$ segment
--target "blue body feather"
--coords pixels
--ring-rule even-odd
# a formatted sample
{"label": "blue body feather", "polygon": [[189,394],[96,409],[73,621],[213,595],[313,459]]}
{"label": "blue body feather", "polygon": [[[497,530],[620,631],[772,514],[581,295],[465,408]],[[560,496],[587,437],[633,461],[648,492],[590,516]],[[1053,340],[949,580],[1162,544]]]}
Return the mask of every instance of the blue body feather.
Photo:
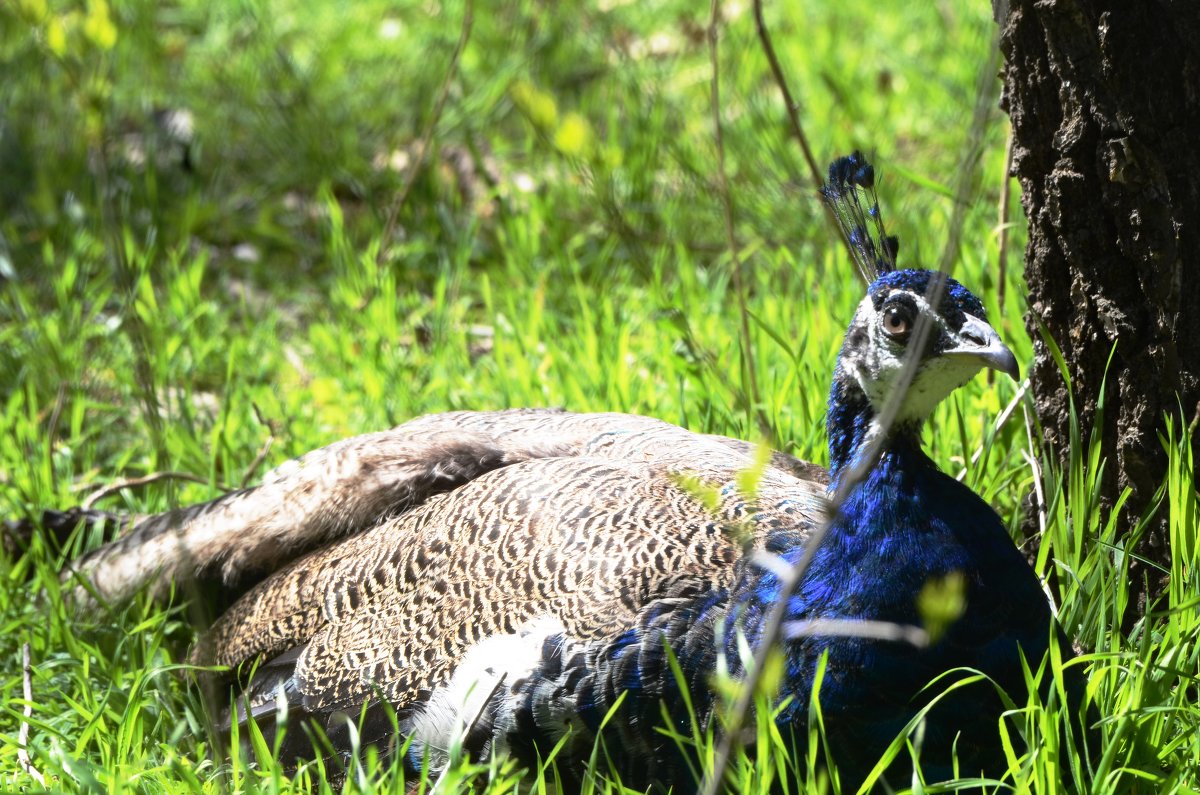
{"label": "blue body feather", "polygon": [[[966,611],[933,645],[922,649],[905,642],[816,635],[789,641],[786,648],[790,705],[780,718],[787,725],[806,729],[811,686],[821,655],[829,656],[820,698],[835,756],[851,782],[868,771],[923,703],[947,684],[920,693],[938,675],[959,667],[981,670],[1019,701],[1023,687],[1021,653],[1037,662],[1045,652],[1051,629],[1051,616],[1039,582],[1006,533],[997,515],[971,490],[939,471],[911,437],[895,440],[847,500],[789,606],[789,619],[874,620],[921,627],[917,598],[928,582],[959,572],[966,580]],[[996,772],[1002,760],[996,731],[1002,705],[988,684],[979,684],[957,694],[931,714],[925,732],[927,773],[950,770],[950,748],[955,739],[962,770]],[[742,613],[760,618],[781,595],[774,574],[749,575],[738,598],[753,606]],[[793,547],[783,557],[793,564],[803,550]],[[757,639],[758,623],[742,627],[752,640]]]}

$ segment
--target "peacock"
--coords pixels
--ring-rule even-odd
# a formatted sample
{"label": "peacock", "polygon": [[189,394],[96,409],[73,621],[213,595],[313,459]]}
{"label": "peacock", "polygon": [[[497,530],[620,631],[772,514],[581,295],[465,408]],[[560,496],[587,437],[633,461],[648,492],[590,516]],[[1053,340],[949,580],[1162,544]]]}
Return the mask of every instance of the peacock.
{"label": "peacock", "polygon": [[[997,724],[1005,708],[997,688],[1024,704],[1027,665],[1036,668],[1052,643],[1073,656],[1037,577],[987,502],[938,468],[920,447],[921,427],[939,402],[985,367],[1016,378],[1019,368],[974,294],[944,273],[896,268],[897,240],[884,232],[871,165],[857,152],[832,163],[823,193],[870,282],[837,356],[828,403],[829,470],[775,452],[760,466],[752,495],[741,485],[757,460],[755,445],[639,416],[540,409],[442,413],[336,443],[280,466],[257,487],[144,519],[126,534],[77,560],[68,571],[80,603],[120,602],[146,587],[163,596],[178,582],[216,583],[238,596],[196,643],[193,660],[243,670],[228,724],[254,720],[271,737],[287,714],[282,753],[298,757],[348,750],[352,722],[359,740],[402,755],[401,764],[436,771],[451,763],[451,748],[475,759],[506,753],[531,766],[556,747],[565,782],[577,781],[599,738],[611,755],[610,768],[629,786],[695,790],[698,773],[662,725],[715,727],[722,702],[712,687],[717,672],[741,679],[769,633],[773,607],[784,603],[783,674],[775,721],[786,736],[807,737],[815,678],[828,751],[850,789],[863,781],[892,741],[925,709],[920,757],[927,780],[1005,771]],[[955,582],[965,602],[958,618],[920,643],[865,632],[871,626],[922,627],[921,597],[932,584]],[[983,673],[990,681],[944,692],[959,669]],[[811,558],[795,590],[785,593],[783,568]],[[319,726],[330,739],[314,751],[305,723]],[[900,760],[883,774],[898,783],[911,763]],[[1066,689],[1077,706],[1083,690],[1077,673]]]}

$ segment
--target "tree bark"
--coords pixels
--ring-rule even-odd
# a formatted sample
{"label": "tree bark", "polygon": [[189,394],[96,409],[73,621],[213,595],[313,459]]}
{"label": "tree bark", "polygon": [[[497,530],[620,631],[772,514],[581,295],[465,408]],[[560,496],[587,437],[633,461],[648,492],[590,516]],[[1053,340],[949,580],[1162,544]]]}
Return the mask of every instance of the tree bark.
{"label": "tree bark", "polygon": [[[1011,0],[1010,9],[996,4],[1005,64],[1003,106],[1012,119],[1014,143],[1013,172],[1020,182],[1029,231],[1025,271],[1031,299],[1026,323],[1035,343],[1036,360],[1030,377],[1045,438],[1065,468],[1069,451],[1069,406],[1067,388],[1041,334],[1048,333],[1064,354],[1085,441],[1095,422],[1102,386],[1106,400],[1100,432],[1107,463],[1101,487],[1108,510],[1127,486],[1132,492],[1121,522],[1127,533],[1151,506],[1168,461],[1158,437],[1166,413],[1183,414],[1183,423],[1192,422],[1200,397],[1200,4],[1190,0]],[[1135,551],[1169,571],[1170,550],[1165,516],[1160,511]],[[1167,575],[1155,567],[1134,562],[1135,614],[1164,589]]]}

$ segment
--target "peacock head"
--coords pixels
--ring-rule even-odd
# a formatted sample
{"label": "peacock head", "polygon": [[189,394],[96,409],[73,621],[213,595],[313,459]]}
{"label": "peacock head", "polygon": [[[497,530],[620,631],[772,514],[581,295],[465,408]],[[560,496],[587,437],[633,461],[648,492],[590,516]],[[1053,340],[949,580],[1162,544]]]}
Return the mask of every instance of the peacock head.
{"label": "peacock head", "polygon": [[822,193],[849,244],[856,264],[870,285],[847,331],[836,370],[830,404],[829,424],[832,466],[837,472],[866,439],[887,428],[914,431],[942,400],[986,366],[1017,378],[1017,361],[988,322],[981,300],[955,280],[940,272],[896,269],[898,241],[885,231],[876,191],[874,169],[859,152],[833,161]]}
{"label": "peacock head", "polygon": [[970,380],[981,368],[990,367],[1017,379],[1019,369],[1015,358],[986,319],[986,313],[978,298],[955,280],[939,272],[919,270],[900,270],[883,273],[871,284],[848,329],[839,359],[839,376],[856,384],[876,414],[882,412],[891,395],[903,389],[894,420],[899,425],[920,424],[952,391]]}

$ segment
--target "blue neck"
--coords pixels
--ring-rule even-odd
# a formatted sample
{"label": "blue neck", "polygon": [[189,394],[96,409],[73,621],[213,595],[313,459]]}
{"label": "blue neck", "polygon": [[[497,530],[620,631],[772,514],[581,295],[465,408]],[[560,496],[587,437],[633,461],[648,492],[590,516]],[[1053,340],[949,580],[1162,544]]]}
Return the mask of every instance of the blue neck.
{"label": "blue neck", "polygon": [[[997,615],[1029,615],[1026,627],[1034,636],[1043,637],[1048,614],[1039,583],[1009,538],[999,516],[974,492],[945,473],[923,452],[916,426],[901,427],[890,432],[876,461],[847,496],[803,580],[789,600],[789,619],[873,620],[921,625],[917,596],[930,581],[958,571],[967,577],[967,613],[950,632],[952,636],[986,635],[998,603],[1005,606]],[[832,488],[845,476],[866,443],[875,413],[856,383],[839,372],[831,393],[828,417]],[[816,636],[793,642],[791,650],[810,665],[821,650],[831,651],[834,659],[858,675],[873,669],[875,675],[898,676],[891,668],[896,659],[929,660],[951,652],[944,644],[921,651],[895,644]],[[755,643],[769,605],[781,597],[778,579],[770,572],[750,570],[737,587],[729,632],[738,620],[751,641]],[[768,540],[768,548],[795,564],[804,552],[803,535],[783,532]],[[916,681],[931,670],[924,663],[900,667]],[[976,662],[971,653],[959,648],[956,665]]]}
{"label": "blue neck", "polygon": [[[971,567],[971,548],[979,539],[965,532],[981,522],[993,523],[1001,531],[998,517],[968,489],[940,471],[922,449],[914,432],[896,432],[888,438],[877,460],[847,496],[799,591],[805,613],[822,612],[829,618],[858,618],[920,624],[915,597],[928,580]],[[854,447],[833,473],[835,486],[861,449]]]}
{"label": "blue neck", "polygon": [[[984,670],[1009,693],[1024,687],[1018,643],[1037,658],[1045,647],[1050,617],[1040,585],[992,509],[970,489],[939,470],[922,449],[915,431],[901,429],[889,435],[877,460],[847,496],[799,586],[788,598],[787,620],[882,621],[908,626],[925,624],[917,602],[925,585],[954,573],[964,576],[966,610],[939,641],[923,649],[899,642],[816,634],[796,637],[786,644],[788,693],[793,700],[779,719],[786,724],[806,721],[811,686],[822,655],[829,655],[820,699],[826,716],[838,716],[830,739],[846,757],[870,766],[931,692],[922,689],[939,674],[959,666]],[[750,568],[733,590],[725,637],[736,638],[739,628],[753,647],[759,643],[771,606],[781,598],[780,582],[772,572]],[[934,748],[951,748],[959,731],[965,732],[961,749],[995,733],[993,712],[980,708],[980,690],[972,689],[960,698],[949,699],[930,720],[926,732]],[[835,484],[859,451],[872,418],[864,398],[856,402],[835,386],[830,406],[831,470]],[[804,552],[804,536],[784,531],[768,538],[767,547],[794,565]],[[736,660],[736,643],[727,642],[727,659]]]}
{"label": "blue neck", "polygon": [[[867,437],[875,417],[875,410],[861,390],[839,367],[832,384],[828,405],[827,430],[830,458],[831,489],[837,489],[843,476],[867,444]],[[919,442],[919,426],[912,424],[894,427],[889,432],[890,439],[884,444],[884,450],[898,446],[911,446],[921,457]]]}

